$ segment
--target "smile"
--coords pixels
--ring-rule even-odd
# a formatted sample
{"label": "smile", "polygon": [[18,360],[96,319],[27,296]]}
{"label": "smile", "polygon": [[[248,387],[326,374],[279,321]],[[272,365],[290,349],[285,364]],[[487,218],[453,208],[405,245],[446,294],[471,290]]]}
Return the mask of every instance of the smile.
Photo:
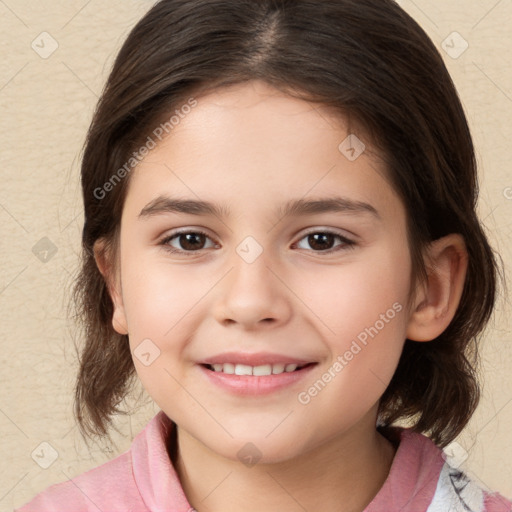
{"label": "smile", "polygon": [[232,395],[245,396],[264,396],[296,386],[304,387],[302,382],[319,363],[315,362],[265,362],[259,360],[253,365],[238,363],[212,362],[203,362],[197,366],[208,383],[218,389]]}
{"label": "smile", "polygon": [[224,363],[216,363],[218,364],[204,365],[210,370],[215,372],[229,374],[229,375],[250,376],[261,376],[278,375],[284,373],[290,373],[301,369],[315,363],[308,363],[303,365],[299,365],[294,363],[284,364],[281,363],[277,364],[267,364],[256,366],[252,366],[244,364]]}

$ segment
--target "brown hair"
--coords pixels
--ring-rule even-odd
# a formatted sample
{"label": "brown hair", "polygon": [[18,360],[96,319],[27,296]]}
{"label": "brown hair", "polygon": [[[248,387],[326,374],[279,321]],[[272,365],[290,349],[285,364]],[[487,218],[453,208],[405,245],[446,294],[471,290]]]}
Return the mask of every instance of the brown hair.
{"label": "brown hair", "polygon": [[466,241],[469,263],[462,299],[452,323],[437,339],[425,344],[406,340],[398,367],[380,401],[379,420],[384,426],[408,417],[415,431],[428,433],[440,447],[450,443],[468,422],[479,401],[477,338],[490,318],[494,305],[499,267],[475,212],[478,190],[474,149],[464,112],[453,83],[438,51],[421,27],[392,0],[160,0],[132,30],[117,57],[90,126],[83,155],[81,176],[85,214],[82,269],[74,291],[85,338],[76,386],[75,413],[83,434],[107,435],[113,414],[123,412],[119,406],[130,388],[134,369],[127,337],[116,333],[111,326],[113,306],[106,284],[94,261],[93,244],[103,238],[114,256],[124,200],[130,176],[128,171],[110,187],[104,187],[163,118],[195,95],[230,84],[260,79],[287,93],[334,108],[359,124],[384,156],[392,183],[405,205],[414,280],[427,278],[422,253],[431,241],[451,233],[460,233]]}

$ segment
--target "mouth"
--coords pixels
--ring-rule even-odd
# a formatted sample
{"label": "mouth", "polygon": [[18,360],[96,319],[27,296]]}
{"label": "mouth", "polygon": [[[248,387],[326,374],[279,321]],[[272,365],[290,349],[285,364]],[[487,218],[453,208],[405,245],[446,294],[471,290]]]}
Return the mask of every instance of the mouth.
{"label": "mouth", "polygon": [[[223,358],[218,357],[207,362],[203,361],[198,366],[209,384],[213,384],[216,388],[234,395],[247,397],[252,396],[264,396],[297,386],[307,378],[319,363],[296,360],[292,362],[289,358],[284,358],[272,356],[264,357],[251,357],[252,366],[249,361],[239,362],[243,357]],[[223,362],[227,360],[232,362]]]}
{"label": "mouth", "polygon": [[279,375],[285,373],[290,373],[297,372],[315,365],[318,363],[313,362],[303,364],[289,363],[265,364],[254,366],[245,364],[227,363],[201,364],[203,367],[211,372],[242,376],[264,376]]}
{"label": "mouth", "polygon": [[218,389],[226,391],[230,394],[248,396],[265,395],[299,386],[299,382],[307,378],[319,363],[308,358],[299,358],[294,355],[265,352],[251,353],[238,351],[240,352],[226,352],[212,356],[197,363],[198,367],[208,383],[213,385]]}

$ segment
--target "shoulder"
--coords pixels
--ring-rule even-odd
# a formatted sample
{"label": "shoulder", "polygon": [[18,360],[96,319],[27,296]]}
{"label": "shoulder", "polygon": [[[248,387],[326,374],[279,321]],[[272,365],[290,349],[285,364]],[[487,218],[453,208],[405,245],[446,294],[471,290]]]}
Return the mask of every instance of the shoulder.
{"label": "shoulder", "polygon": [[429,512],[512,512],[512,503],[497,493],[491,493],[483,489],[463,472],[456,468],[453,460],[428,437],[411,429],[396,427],[389,427],[380,432],[394,444],[397,449],[388,477],[379,492],[365,512],[381,512],[390,508],[407,511],[422,510]]}
{"label": "shoulder", "polygon": [[110,512],[133,510],[144,512],[149,510],[145,503],[152,500],[153,486],[161,485],[161,481],[155,482],[154,470],[158,460],[162,465],[170,465],[166,450],[166,441],[171,422],[160,412],[155,416],[135,438],[129,450],[113,459],[72,479],[53,485],[39,494],[31,501],[15,512],[53,512],[70,510],[70,503],[74,512],[85,512],[102,510]]}
{"label": "shoulder", "polygon": [[[127,452],[110,461],[67,481],[53,485],[39,494],[31,501],[15,512],[54,512],[66,510],[72,505],[74,512],[85,512],[102,510],[117,511],[136,510],[141,512],[147,510],[142,501],[133,477],[131,453]],[[133,508],[134,504],[137,508]]]}
{"label": "shoulder", "polygon": [[110,461],[77,477],[53,486],[39,494],[30,502],[17,510],[17,512],[59,512],[71,510],[75,512],[126,512],[130,511],[145,512],[152,510],[191,510],[175,469],[170,458],[168,448],[176,443],[175,426],[161,410],[133,440],[130,450]]}

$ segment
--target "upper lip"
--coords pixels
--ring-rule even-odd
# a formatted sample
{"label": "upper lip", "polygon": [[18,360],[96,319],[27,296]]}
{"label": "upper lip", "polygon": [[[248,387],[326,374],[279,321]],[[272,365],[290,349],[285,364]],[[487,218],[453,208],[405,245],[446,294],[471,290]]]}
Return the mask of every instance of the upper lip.
{"label": "upper lip", "polygon": [[252,353],[226,352],[208,358],[201,361],[199,364],[208,364],[208,365],[229,363],[234,364],[244,364],[250,366],[258,366],[270,364],[296,364],[299,366],[315,362],[315,361],[280,354],[266,353]]}

